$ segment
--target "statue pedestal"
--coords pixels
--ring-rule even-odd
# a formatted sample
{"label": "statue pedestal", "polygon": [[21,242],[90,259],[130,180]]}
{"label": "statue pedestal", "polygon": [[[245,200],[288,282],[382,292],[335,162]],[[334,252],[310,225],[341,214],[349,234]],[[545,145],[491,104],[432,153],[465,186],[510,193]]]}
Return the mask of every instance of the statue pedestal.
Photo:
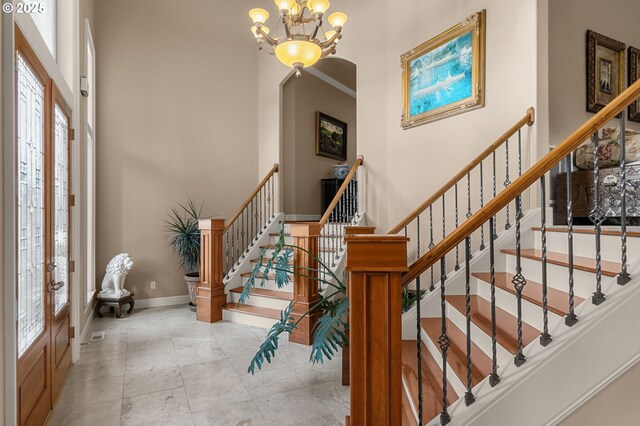
{"label": "statue pedestal", "polygon": [[94,313],[96,317],[102,318],[104,316],[100,311],[103,306],[110,306],[110,312],[115,312],[117,318],[121,318],[121,313],[123,305],[129,305],[129,309],[127,310],[127,314],[130,314],[132,311],[135,303],[133,298],[134,294],[130,292],[129,294],[120,296],[119,297],[111,295],[102,295],[98,294],[94,308]]}

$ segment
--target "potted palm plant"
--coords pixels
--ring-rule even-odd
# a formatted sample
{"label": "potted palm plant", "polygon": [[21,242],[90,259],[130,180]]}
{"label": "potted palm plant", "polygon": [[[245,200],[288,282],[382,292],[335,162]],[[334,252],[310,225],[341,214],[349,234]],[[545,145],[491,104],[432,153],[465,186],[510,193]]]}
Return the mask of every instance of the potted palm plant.
{"label": "potted palm plant", "polygon": [[200,247],[200,231],[198,225],[198,220],[202,209],[201,205],[199,209],[193,200],[190,198],[187,204],[178,204],[178,207],[172,207],[165,222],[164,229],[166,233],[169,245],[177,255],[179,267],[183,269],[185,273],[184,277],[186,282],[189,293],[190,301],[189,305],[195,310],[195,294],[197,286],[200,280],[199,273]]}

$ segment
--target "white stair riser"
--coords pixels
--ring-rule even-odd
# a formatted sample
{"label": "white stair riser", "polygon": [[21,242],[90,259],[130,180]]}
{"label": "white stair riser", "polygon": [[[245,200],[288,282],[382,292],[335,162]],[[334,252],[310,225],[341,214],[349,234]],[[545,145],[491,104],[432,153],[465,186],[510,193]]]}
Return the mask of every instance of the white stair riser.
{"label": "white stair riser", "polygon": [[227,310],[223,309],[223,320],[262,328],[269,329],[278,321],[273,319],[242,312],[236,311]]}
{"label": "white stair riser", "polygon": [[[268,308],[272,309],[283,310],[289,306],[289,301],[285,300],[268,297],[261,296],[254,294],[250,294],[249,298],[245,299],[244,304]],[[229,297],[230,301],[235,303],[239,303],[240,298],[240,294],[235,292],[230,292]]]}
{"label": "white stair riser", "polygon": [[[522,317],[523,321],[539,330],[543,330],[543,308],[524,299],[522,299]],[[496,306],[517,318],[517,297],[511,293],[496,287]],[[480,279],[476,279],[478,286],[478,295],[489,301],[490,300],[491,288],[490,284]],[[549,329],[552,329],[564,321],[562,317],[552,312],[548,311],[548,319]]]}
{"label": "white stair riser", "polygon": [[[273,290],[286,292],[293,293],[293,280],[291,277],[289,284],[281,288],[279,288],[274,280],[268,280],[270,279],[264,281],[264,285],[262,285],[262,278],[256,278],[255,283],[255,288],[263,288],[269,290]],[[249,277],[243,277],[243,285],[245,285]]]}
{"label": "white stair riser", "polygon": [[[601,253],[602,259],[616,262],[620,262],[621,256],[621,237],[609,235],[601,235]],[[574,255],[595,258],[595,236],[590,234],[581,234],[573,232],[573,243]],[[547,250],[553,252],[568,253],[568,237],[567,233],[552,232],[547,232]],[[640,238],[627,238],[627,252],[628,260],[632,262],[640,258]],[[541,249],[542,245],[541,240],[541,231],[535,231],[535,248]]]}
{"label": "white stair riser", "polygon": [[[435,343],[431,340],[426,332],[423,328],[421,331],[421,338],[430,353],[433,357],[441,370],[443,368],[443,362],[442,355]],[[449,382],[455,391],[459,395],[464,395],[466,388],[461,378],[456,375],[448,360],[447,365],[447,378]],[[422,356],[426,356],[423,353]]]}
{"label": "white stair riser", "polygon": [[[471,334],[473,342],[490,358],[492,358],[492,341],[491,336],[485,333],[472,322],[471,323]],[[466,317],[460,312],[449,304],[447,304],[447,316],[460,330],[466,330]],[[499,368],[513,362],[513,355],[498,343],[496,346],[497,359]]]}
{"label": "white stair riser", "polygon": [[[590,298],[595,289],[596,283],[596,274],[574,269],[574,290],[575,294],[583,298]],[[548,286],[557,289],[568,292],[569,272],[568,268],[563,266],[555,265],[548,263],[547,268]],[[542,262],[530,259],[522,258],[523,275],[526,279],[530,279],[540,283],[542,280]],[[507,271],[515,271],[516,256],[506,255],[507,261]],[[608,277],[603,275],[601,281],[603,289],[611,284],[611,280],[615,280],[615,278]]]}
{"label": "white stair riser", "polygon": [[[293,245],[294,241],[293,237],[289,236],[284,236],[285,244],[289,245]],[[279,239],[279,236],[271,236],[271,240],[270,244],[274,245],[278,243]]]}

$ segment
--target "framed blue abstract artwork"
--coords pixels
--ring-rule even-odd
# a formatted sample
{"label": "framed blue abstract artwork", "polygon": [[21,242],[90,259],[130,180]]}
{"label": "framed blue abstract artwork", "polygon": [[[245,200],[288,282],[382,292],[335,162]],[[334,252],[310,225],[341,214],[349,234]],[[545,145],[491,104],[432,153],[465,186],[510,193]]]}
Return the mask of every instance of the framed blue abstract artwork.
{"label": "framed blue abstract artwork", "polygon": [[403,75],[403,103],[401,125],[405,129],[437,120],[484,106],[485,31],[486,11],[483,10],[471,16],[459,24],[401,56]]}

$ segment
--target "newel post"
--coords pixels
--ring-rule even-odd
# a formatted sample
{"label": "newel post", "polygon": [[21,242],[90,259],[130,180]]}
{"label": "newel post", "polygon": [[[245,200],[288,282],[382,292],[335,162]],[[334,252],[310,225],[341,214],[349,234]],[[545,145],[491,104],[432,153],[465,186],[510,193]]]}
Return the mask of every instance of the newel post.
{"label": "newel post", "polygon": [[200,268],[200,282],[196,291],[196,301],[197,307],[196,320],[211,323],[222,320],[222,307],[226,302],[226,296],[224,291],[223,278],[224,273],[223,252],[223,236],[225,225],[225,219],[199,219],[199,226],[201,237]]}
{"label": "newel post", "polygon": [[350,402],[350,416],[346,423],[354,426],[367,425],[402,425],[402,414],[401,343],[402,339],[401,316],[402,273],[407,270],[407,246],[408,238],[395,235],[356,235],[345,238],[347,245],[346,269],[348,273],[348,289],[350,308]]}
{"label": "newel post", "polygon": [[[299,318],[319,301],[317,274],[318,240],[321,229],[319,223],[301,223],[291,223],[290,233],[294,241],[294,245],[304,249],[308,252],[298,249],[294,249],[293,267],[295,272],[293,278],[293,295],[294,305],[291,313],[296,322]],[[289,341],[306,345],[311,345],[313,341],[313,330],[321,314],[320,312],[315,312],[301,320],[289,337]]]}
{"label": "newel post", "polygon": [[[350,382],[350,349],[349,344],[345,344],[342,351],[342,386],[349,386]],[[375,233],[375,227],[365,226],[345,226],[345,236],[362,235],[371,235]]]}

